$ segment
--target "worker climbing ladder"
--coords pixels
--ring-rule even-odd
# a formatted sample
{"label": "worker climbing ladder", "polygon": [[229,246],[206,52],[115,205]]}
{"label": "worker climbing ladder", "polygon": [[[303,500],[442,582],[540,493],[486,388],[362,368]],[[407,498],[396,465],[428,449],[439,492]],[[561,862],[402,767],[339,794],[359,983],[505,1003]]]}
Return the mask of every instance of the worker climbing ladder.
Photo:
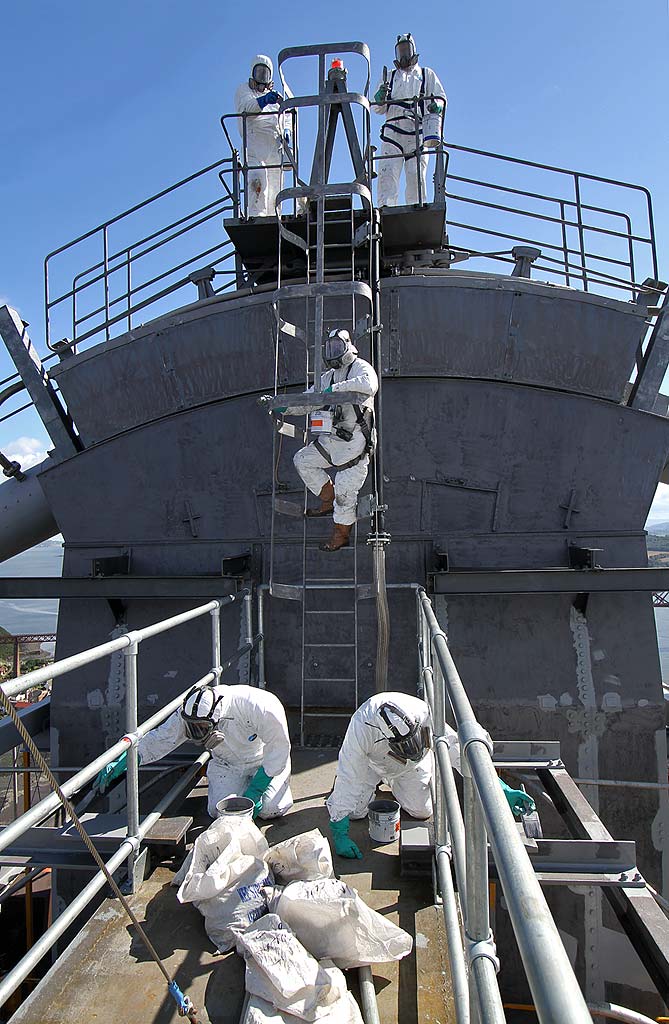
{"label": "worker climbing ladder", "polygon": [[[300,671],[300,735],[304,744],[307,719],[347,717],[359,704],[358,604],[361,599],[374,597],[374,584],[360,579],[359,523],[370,519],[375,581],[384,580],[383,551],[387,539],[383,527],[381,456],[379,445],[372,460],[371,493],[361,498],[349,545],[329,554],[318,549],[326,520],[305,516],[310,496],[305,488],[296,502],[296,473],[284,444],[285,435],[308,441],[307,430],[285,421],[281,412],[321,410],[329,406],[322,389],[322,342],[331,328],[347,329],[354,344],[380,375],[379,342],[379,216],[372,201],[368,49],[363,43],[351,43],[317,47],[290,48],[279,55],[279,68],[285,88],[284,65],[292,57],[319,57],[319,92],[283,101],[284,109],[316,107],[318,122],[313,161],[308,182],[297,163],[297,148],[288,154],[298,185],[278,193],[276,209],[279,232],[277,284],[273,305],[276,320],[273,411],[275,425],[273,459],[269,585],[272,596],[301,602],[302,632]],[[357,53],[365,61],[367,74],[363,93],[348,92],[347,71],[340,58],[326,68],[328,54]],[[352,170],[351,181],[329,181],[339,118],[343,124]],[[376,689],[384,688],[387,659],[387,615],[383,585],[379,637],[382,656],[377,667]],[[314,394],[281,394],[281,389],[297,379]],[[360,393],[337,390],[337,404],[360,403]],[[294,529],[296,519],[301,520],[301,545]],[[378,433],[380,397],[378,393],[376,420]],[[359,132],[354,107],[362,126]]]}

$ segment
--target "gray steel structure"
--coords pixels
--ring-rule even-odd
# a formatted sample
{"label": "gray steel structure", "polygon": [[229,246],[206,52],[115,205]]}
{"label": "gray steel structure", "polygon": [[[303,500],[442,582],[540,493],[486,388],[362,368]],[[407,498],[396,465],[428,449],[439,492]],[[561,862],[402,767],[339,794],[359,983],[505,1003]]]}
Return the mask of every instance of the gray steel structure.
{"label": "gray steel structure", "polygon": [[[658,856],[669,835],[667,791],[598,791],[597,778],[666,781],[667,752],[659,660],[650,592],[583,593],[583,572],[577,572],[571,593],[442,593],[435,572],[570,569],[575,549],[597,549],[596,562],[607,569],[644,567],[647,562],[644,522],[669,455],[669,420],[653,411],[667,356],[667,317],[660,312],[651,343],[643,345],[649,322],[648,297],[664,290],[657,280],[630,287],[633,302],[520,276],[461,269],[448,246],[404,264],[388,259],[380,286],[383,387],[383,449],[390,618],[390,688],[417,691],[413,594],[391,585],[436,582],[435,608],[482,724],[498,739],[556,739],[571,774],[594,782],[583,790],[612,835],[637,841],[639,865],[650,882],[669,890],[669,856]],[[51,373],[70,417],[43,416],[59,432],[53,457],[27,483],[15,479],[5,486],[14,496],[37,480],[46,504],[32,496],[30,538],[57,525],[65,539],[64,577],[82,577],[116,569],[134,577],[188,577],[220,574],[221,560],[249,554],[243,575],[254,587],[268,580],[273,466],[271,424],[256,399],[273,388],[275,340],[274,285],[240,281],[238,292],[215,294],[198,285],[199,299],[83,351],[67,346]],[[121,655],[107,667],[92,665],[53,685],[51,712],[53,764],[89,761],[123,731]],[[61,600],[56,657],[60,658],[196,604],[191,589],[188,599]],[[142,646],[139,721],[208,667],[197,662],[204,626],[195,622],[178,637]],[[299,704],[300,603],[265,599],[264,624],[267,686],[291,708]],[[610,977],[598,974],[598,961],[611,927],[597,896],[562,893],[564,932],[578,944],[577,964],[587,981],[589,999],[617,993],[614,961]],[[373,692],[376,629],[370,552],[359,545],[359,700]],[[297,520],[279,517],[275,537],[275,578],[300,583],[302,528]],[[314,659],[309,705],[324,712],[351,704],[350,694],[334,691],[329,680],[343,674],[333,653],[326,664]],[[304,349],[283,343],[278,368],[280,388],[303,387]],[[323,636],[329,645],[344,637],[341,596],[333,589],[324,598]],[[303,496],[289,458],[299,443],[284,438],[278,473],[284,496]],[[347,575],[349,554],[312,551],[318,575]],[[282,317],[308,330],[300,301],[282,300]],[[533,258],[522,252],[509,261],[525,275]],[[628,383],[636,367],[639,377],[631,395]],[[582,208],[577,206],[584,264]]]}

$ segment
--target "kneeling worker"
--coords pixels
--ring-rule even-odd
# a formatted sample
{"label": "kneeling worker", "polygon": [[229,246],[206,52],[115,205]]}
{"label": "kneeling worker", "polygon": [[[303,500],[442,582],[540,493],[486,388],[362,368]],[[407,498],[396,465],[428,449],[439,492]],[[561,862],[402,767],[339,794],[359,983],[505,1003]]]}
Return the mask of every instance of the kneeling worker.
{"label": "kneeling worker", "polygon": [[395,798],[406,812],[414,818],[425,819],[432,815],[430,786],[433,770],[433,757],[431,747],[431,718],[428,704],[416,697],[401,692],[385,692],[374,695],[360,706],[351,718],[339,755],[334,787],[326,802],[335,849],[341,857],[362,858],[361,851],[348,835],[350,818],[358,819],[366,817],[369,802],[373,799],[378,783],[384,781],[389,785]]}
{"label": "kneeling worker", "polygon": [[[210,750],[212,755],[207,767],[208,785],[208,812],[213,819],[217,816],[216,805],[223,798],[233,795],[244,795],[255,802],[253,817],[271,818],[283,816],[293,805],[290,783],[290,743],[285,711],[278,698],[267,691],[243,685],[221,685],[193,688],[186,697],[180,710],[176,711],[162,724],[140,739],[138,749],[140,764],[149,764],[162,758],[186,741],[194,742]],[[103,794],[110,783],[125,772],[127,757],[125,752],[118,759],[105,767],[98,775],[96,784]]]}
{"label": "kneeling worker", "polygon": [[[360,393],[360,403],[333,406],[331,433],[323,434],[295,454],[294,465],[308,489],[321,500],[320,508],[307,510],[307,516],[327,516],[333,513],[334,529],[330,540],[320,550],[333,551],[349,545],[350,532],[356,520],[357,498],[367,476],[370,458],[376,443],[373,423],[374,397],[378,390],[378,377],[373,367],[359,356],[347,329],[330,330],[324,346],[323,359],[328,368],[321,376],[321,388],[324,393],[347,391]],[[298,414],[307,410],[292,409],[291,414]],[[334,484],[328,473],[334,470]]]}
{"label": "kneeling worker", "polygon": [[[330,826],[336,853],[346,858],[362,858],[358,845],[349,836],[349,820],[364,818],[377,786],[382,781],[389,785],[397,802],[412,818],[427,819],[432,815],[430,784],[434,768],[434,760],[431,748],[431,716],[428,704],[419,698],[400,692],[385,692],[374,695],[357,709],[350,721],[339,755],[334,787],[326,802],[330,818]],[[534,800],[522,790],[513,789],[499,779],[509,806],[516,816],[535,810]],[[449,739],[449,755],[454,767],[460,772],[460,757],[457,733],[446,725],[446,734]]]}

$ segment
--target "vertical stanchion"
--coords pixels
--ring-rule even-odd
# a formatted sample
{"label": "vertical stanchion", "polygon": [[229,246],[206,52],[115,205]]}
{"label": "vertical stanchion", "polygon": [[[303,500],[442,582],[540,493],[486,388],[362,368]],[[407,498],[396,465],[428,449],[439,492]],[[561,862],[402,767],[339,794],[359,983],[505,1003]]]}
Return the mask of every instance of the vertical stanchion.
{"label": "vertical stanchion", "polygon": [[463,783],[467,877],[466,916],[465,928],[469,947],[470,973],[470,1005],[478,1011],[477,1018],[486,1024],[503,1024],[505,1016],[496,979],[497,964],[489,916],[488,853],[486,828],[480,801],[463,754],[462,763],[464,772]]}
{"label": "vertical stanchion", "polygon": [[264,616],[264,607],[265,585],[258,586],[258,613],[257,620],[258,632],[260,636],[258,647],[258,685],[260,689],[266,689],[265,664]]}
{"label": "vertical stanchion", "polygon": [[[252,603],[252,595],[250,590],[243,596],[243,605],[242,609],[243,621],[243,645],[252,644],[253,640],[253,625],[252,618],[253,614]],[[250,649],[245,658],[247,664],[246,677],[248,685],[251,685],[251,675],[252,653]]]}
{"label": "vertical stanchion", "polygon": [[[33,896],[32,881],[27,880],[25,886],[25,912],[26,934],[26,950],[28,951],[32,948],[34,941],[33,918]],[[28,749],[24,747],[22,754],[23,766],[24,770],[23,775],[23,794],[24,812],[30,809],[31,805],[30,753]],[[31,872],[26,869],[26,875],[29,880]]]}
{"label": "vertical stanchion", "polygon": [[211,610],[212,642],[212,670],[215,674],[215,683],[220,682],[221,670],[221,653],[220,630],[220,605]]}
{"label": "vertical stanchion", "polygon": [[[137,694],[137,672],[138,644],[133,642],[124,652],[125,679],[126,721],[125,725],[127,735],[133,734],[137,728],[138,701]],[[127,800],[127,834],[129,838],[137,837],[139,832],[139,812],[138,755],[137,745],[133,744],[127,751],[127,771],[126,778]],[[138,874],[139,854],[134,848],[128,858],[128,890],[134,893]]]}

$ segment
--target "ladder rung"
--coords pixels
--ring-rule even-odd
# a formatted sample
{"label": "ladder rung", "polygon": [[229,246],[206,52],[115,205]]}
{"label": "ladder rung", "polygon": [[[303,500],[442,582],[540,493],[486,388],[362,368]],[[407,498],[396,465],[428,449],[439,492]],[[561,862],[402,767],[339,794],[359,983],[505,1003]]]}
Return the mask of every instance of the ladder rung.
{"label": "ladder rung", "polygon": [[354,643],[304,643],[303,647],[318,648],[355,648],[357,645]]}
{"label": "ladder rung", "polygon": [[355,678],[345,677],[304,677],[304,682],[326,682],[330,683],[341,682],[356,682]]}

